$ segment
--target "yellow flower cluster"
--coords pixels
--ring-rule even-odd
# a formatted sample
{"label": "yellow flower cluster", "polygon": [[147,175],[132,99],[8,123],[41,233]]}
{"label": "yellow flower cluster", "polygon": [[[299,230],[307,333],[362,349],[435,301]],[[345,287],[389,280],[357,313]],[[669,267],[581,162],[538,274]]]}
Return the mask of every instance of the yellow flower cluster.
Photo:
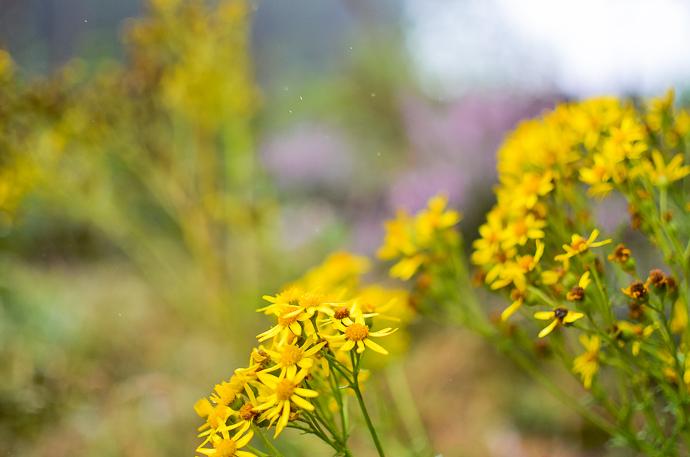
{"label": "yellow flower cluster", "polygon": [[[481,276],[492,289],[512,288],[511,296],[518,297],[502,316],[504,320],[520,307],[529,285],[547,284],[553,286],[561,283],[570,266],[570,259],[611,240],[595,242],[599,232],[587,224],[587,203],[580,196],[579,190],[585,183],[588,196],[606,197],[614,188],[624,192],[650,193],[653,187],[664,187],[690,174],[690,166],[682,166],[683,156],[678,154],[667,160],[672,147],[685,140],[690,129],[686,111],[674,112],[671,107],[672,92],[661,101],[655,101],[646,117],[638,112],[633,105],[614,98],[600,98],[587,101],[560,104],[541,118],[523,122],[507,138],[498,153],[498,168],[500,184],[496,189],[497,203],[487,216],[487,222],[480,227],[480,238],[474,242],[473,263],[480,267]],[[545,245],[550,247],[562,244],[565,253],[543,258]],[[587,238],[568,230],[575,226],[591,230],[591,235]],[[570,238],[569,244],[563,244],[566,236]],[[555,266],[552,259],[563,264]]]}
{"label": "yellow flower cluster", "polygon": [[457,238],[456,233],[450,229],[461,220],[461,215],[455,211],[446,209],[448,198],[444,195],[439,195],[430,199],[427,208],[419,212],[413,217],[404,209],[398,209],[396,220],[387,220],[384,224],[386,232],[383,245],[377,252],[377,256],[381,259],[386,260],[401,259],[390,269],[390,275],[405,280],[410,279],[419,269],[421,265],[429,263],[433,257],[442,253],[440,247],[456,244]]}
{"label": "yellow flower cluster", "polygon": [[401,326],[412,316],[407,310],[407,296],[399,291],[376,288],[358,288],[359,277],[368,267],[367,259],[340,252],[331,256],[319,267],[308,272],[305,277],[274,296],[262,297],[270,304],[258,310],[277,319],[274,326],[257,336],[260,345],[253,349],[247,367],[238,369],[230,380],[215,386],[215,393],[208,399],[202,399],[194,406],[197,413],[207,421],[200,429],[204,441],[196,452],[212,456],[250,456],[254,453],[238,450],[248,444],[254,430],[276,426],[275,438],[286,426],[317,434],[313,421],[326,421],[329,428],[333,419],[322,415],[332,415],[343,407],[342,395],[356,384],[360,357],[367,349],[386,356],[389,351],[374,340],[394,334],[398,329],[387,327],[374,331],[373,326],[380,320],[396,321]]}
{"label": "yellow flower cluster", "polygon": [[[451,225],[443,225],[431,243],[423,243],[416,222],[426,214],[411,216],[402,211],[396,220],[387,222],[386,240],[379,256],[388,259],[401,259],[390,273],[406,279],[422,270],[415,285],[426,311],[467,327],[491,341],[588,420],[645,455],[675,455],[686,448],[676,431],[690,431],[686,405],[690,403],[690,292],[690,205],[688,201],[690,166],[685,164],[690,146],[690,118],[685,111],[674,108],[672,91],[662,98],[637,105],[611,97],[561,104],[537,119],[524,122],[508,135],[498,154],[499,185],[494,189],[498,200],[481,227],[470,259],[478,268],[473,283],[485,283],[488,288],[510,298],[511,304],[503,310],[499,322],[469,290],[470,282],[462,260],[441,255],[456,249],[439,235]],[[631,219],[628,229],[640,230],[663,257],[664,269],[653,269],[645,281],[639,276],[632,252],[622,242],[605,254],[601,251],[613,240],[603,238],[591,215],[595,205],[614,191],[626,198]],[[560,361],[591,391],[591,399],[604,413],[583,407],[574,395],[552,382],[532,356]],[[504,322],[520,310],[518,323]],[[429,206],[444,209],[445,203],[432,200]],[[629,412],[644,411],[644,417]],[[429,276],[436,282],[429,288]]]}
{"label": "yellow flower cluster", "polygon": [[131,45],[134,65],[133,83],[145,85],[153,84],[156,91],[160,91],[160,101],[168,110],[186,118],[190,124],[197,125],[208,133],[223,126],[235,128],[232,124],[245,122],[251,118],[255,112],[259,95],[254,85],[248,48],[247,17],[251,12],[251,5],[245,0],[221,0],[215,8],[211,9],[202,2],[190,2],[179,0],[159,0],[148,3],[149,17],[130,21],[125,40]]}

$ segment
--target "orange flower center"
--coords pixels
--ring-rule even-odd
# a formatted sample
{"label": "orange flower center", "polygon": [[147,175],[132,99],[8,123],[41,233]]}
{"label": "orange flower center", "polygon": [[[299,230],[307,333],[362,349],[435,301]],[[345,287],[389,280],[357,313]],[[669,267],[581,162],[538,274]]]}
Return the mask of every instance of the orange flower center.
{"label": "orange flower center", "polygon": [[526,255],[518,260],[518,265],[524,270],[529,270],[531,271],[534,260],[533,256],[529,255]]}
{"label": "orange flower center", "polygon": [[585,239],[581,237],[579,237],[579,238],[572,242],[571,245],[572,249],[579,252],[583,252],[588,249],[587,243]]}
{"label": "orange flower center", "polygon": [[346,328],[345,335],[348,340],[355,341],[360,341],[366,338],[369,334],[369,329],[366,325],[358,323],[354,323]]}
{"label": "orange flower center", "polygon": [[349,317],[349,310],[345,307],[337,307],[335,308],[334,309],[334,318],[340,320]]}
{"label": "orange flower center", "polygon": [[281,352],[281,361],[284,365],[288,366],[295,365],[301,358],[301,351],[298,347],[294,346],[286,346]]}
{"label": "orange flower center", "polygon": [[214,456],[219,457],[232,457],[236,454],[237,446],[234,440],[230,439],[224,439],[215,443],[214,444],[214,448],[215,452]]}
{"label": "orange flower center", "polygon": [[246,403],[246,404],[242,406],[239,412],[239,416],[242,420],[249,421],[250,421],[259,414],[259,413],[253,410],[254,406],[254,405],[250,403]]}
{"label": "orange flower center", "polygon": [[279,401],[287,401],[294,393],[295,386],[293,382],[287,379],[283,379],[277,383],[275,390],[276,396]]}
{"label": "orange flower center", "polygon": [[296,321],[299,316],[299,314],[297,314],[293,316],[288,317],[284,317],[285,315],[290,313],[294,311],[293,309],[284,309],[286,310],[282,311],[280,316],[278,320],[279,325],[286,328]]}
{"label": "orange flower center", "polygon": [[519,220],[521,221],[516,222],[513,228],[514,234],[519,237],[520,237],[526,234],[528,230],[528,227],[524,220]]}

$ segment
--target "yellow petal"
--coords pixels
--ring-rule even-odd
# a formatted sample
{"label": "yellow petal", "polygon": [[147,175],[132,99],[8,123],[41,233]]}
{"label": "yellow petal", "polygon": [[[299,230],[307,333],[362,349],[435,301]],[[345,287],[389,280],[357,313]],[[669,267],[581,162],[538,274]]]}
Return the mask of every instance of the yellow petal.
{"label": "yellow petal", "polygon": [[388,355],[388,351],[381,346],[370,339],[366,338],[363,343],[368,347],[374,351],[384,355]]}
{"label": "yellow petal", "polygon": [[541,331],[538,336],[541,338],[547,335],[555,328],[558,323],[558,321],[553,319],[552,323]]}

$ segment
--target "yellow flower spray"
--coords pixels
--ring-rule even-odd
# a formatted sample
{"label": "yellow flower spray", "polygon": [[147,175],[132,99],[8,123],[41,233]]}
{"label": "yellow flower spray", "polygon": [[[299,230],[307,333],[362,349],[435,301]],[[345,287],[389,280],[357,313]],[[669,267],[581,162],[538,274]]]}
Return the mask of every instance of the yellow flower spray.
{"label": "yellow flower spray", "polygon": [[[509,301],[498,325],[470,292],[470,281],[457,240],[445,234],[451,225],[436,225],[436,243],[420,247],[411,241],[420,236],[412,223],[416,218],[400,212],[397,220],[386,223],[387,233],[380,257],[399,261],[391,270],[391,276],[434,283],[433,288],[417,289],[424,313],[461,323],[497,345],[560,400],[608,434],[616,442],[648,455],[685,455],[690,437],[690,422],[686,405],[690,404],[687,362],[690,358],[688,316],[690,272],[690,216],[686,199],[690,189],[688,155],[690,125],[686,111],[674,109],[672,93],[639,107],[612,97],[561,104],[537,119],[524,122],[509,134],[498,152],[499,185],[496,189],[497,202],[480,230],[470,259],[476,268],[475,280]],[[611,249],[611,239],[601,240],[599,228],[589,216],[595,204],[615,191],[627,199],[631,216],[630,228],[641,231],[662,255],[664,266],[645,275],[638,274],[633,252],[620,242]],[[579,378],[587,392],[574,395],[555,383],[541,368],[534,350],[534,338],[548,338],[556,362]]]}

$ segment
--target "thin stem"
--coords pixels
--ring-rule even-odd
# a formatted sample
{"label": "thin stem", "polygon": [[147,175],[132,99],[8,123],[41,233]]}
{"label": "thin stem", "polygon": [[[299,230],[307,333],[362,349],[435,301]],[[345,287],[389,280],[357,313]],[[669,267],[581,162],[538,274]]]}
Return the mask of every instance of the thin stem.
{"label": "thin stem", "polygon": [[345,443],[348,437],[348,428],[347,419],[342,396],[336,380],[336,374],[335,372],[329,377],[329,381],[333,395],[336,400],[338,405],[341,424],[342,438]]}
{"label": "thin stem", "polygon": [[371,420],[363,399],[359,385],[358,377],[359,375],[359,354],[355,355],[352,349],[350,352],[353,368],[354,381],[351,386],[355,392],[359,405],[364,417],[367,426],[374,442],[377,450],[380,457],[385,457],[384,451],[375,429]]}
{"label": "thin stem", "polygon": [[247,444],[245,447],[250,451],[255,454],[259,457],[270,457],[269,455],[264,453],[253,447]]}
{"label": "thin stem", "polygon": [[321,438],[325,442],[335,450],[339,451],[340,449],[327,435],[323,430],[316,419],[308,412],[305,411],[305,415],[309,420],[310,423],[314,430],[315,434]]}
{"label": "thin stem", "polygon": [[410,390],[406,375],[401,364],[392,364],[387,367],[386,373],[389,385],[394,392],[393,399],[410,437],[413,450],[422,454],[431,449],[429,438],[421,419],[412,394]]}
{"label": "thin stem", "polygon": [[268,450],[270,451],[272,456],[278,457],[282,457],[280,453],[266,437],[262,431],[262,430],[258,428],[255,424],[252,424],[252,428],[255,432],[255,434],[259,436]]}

